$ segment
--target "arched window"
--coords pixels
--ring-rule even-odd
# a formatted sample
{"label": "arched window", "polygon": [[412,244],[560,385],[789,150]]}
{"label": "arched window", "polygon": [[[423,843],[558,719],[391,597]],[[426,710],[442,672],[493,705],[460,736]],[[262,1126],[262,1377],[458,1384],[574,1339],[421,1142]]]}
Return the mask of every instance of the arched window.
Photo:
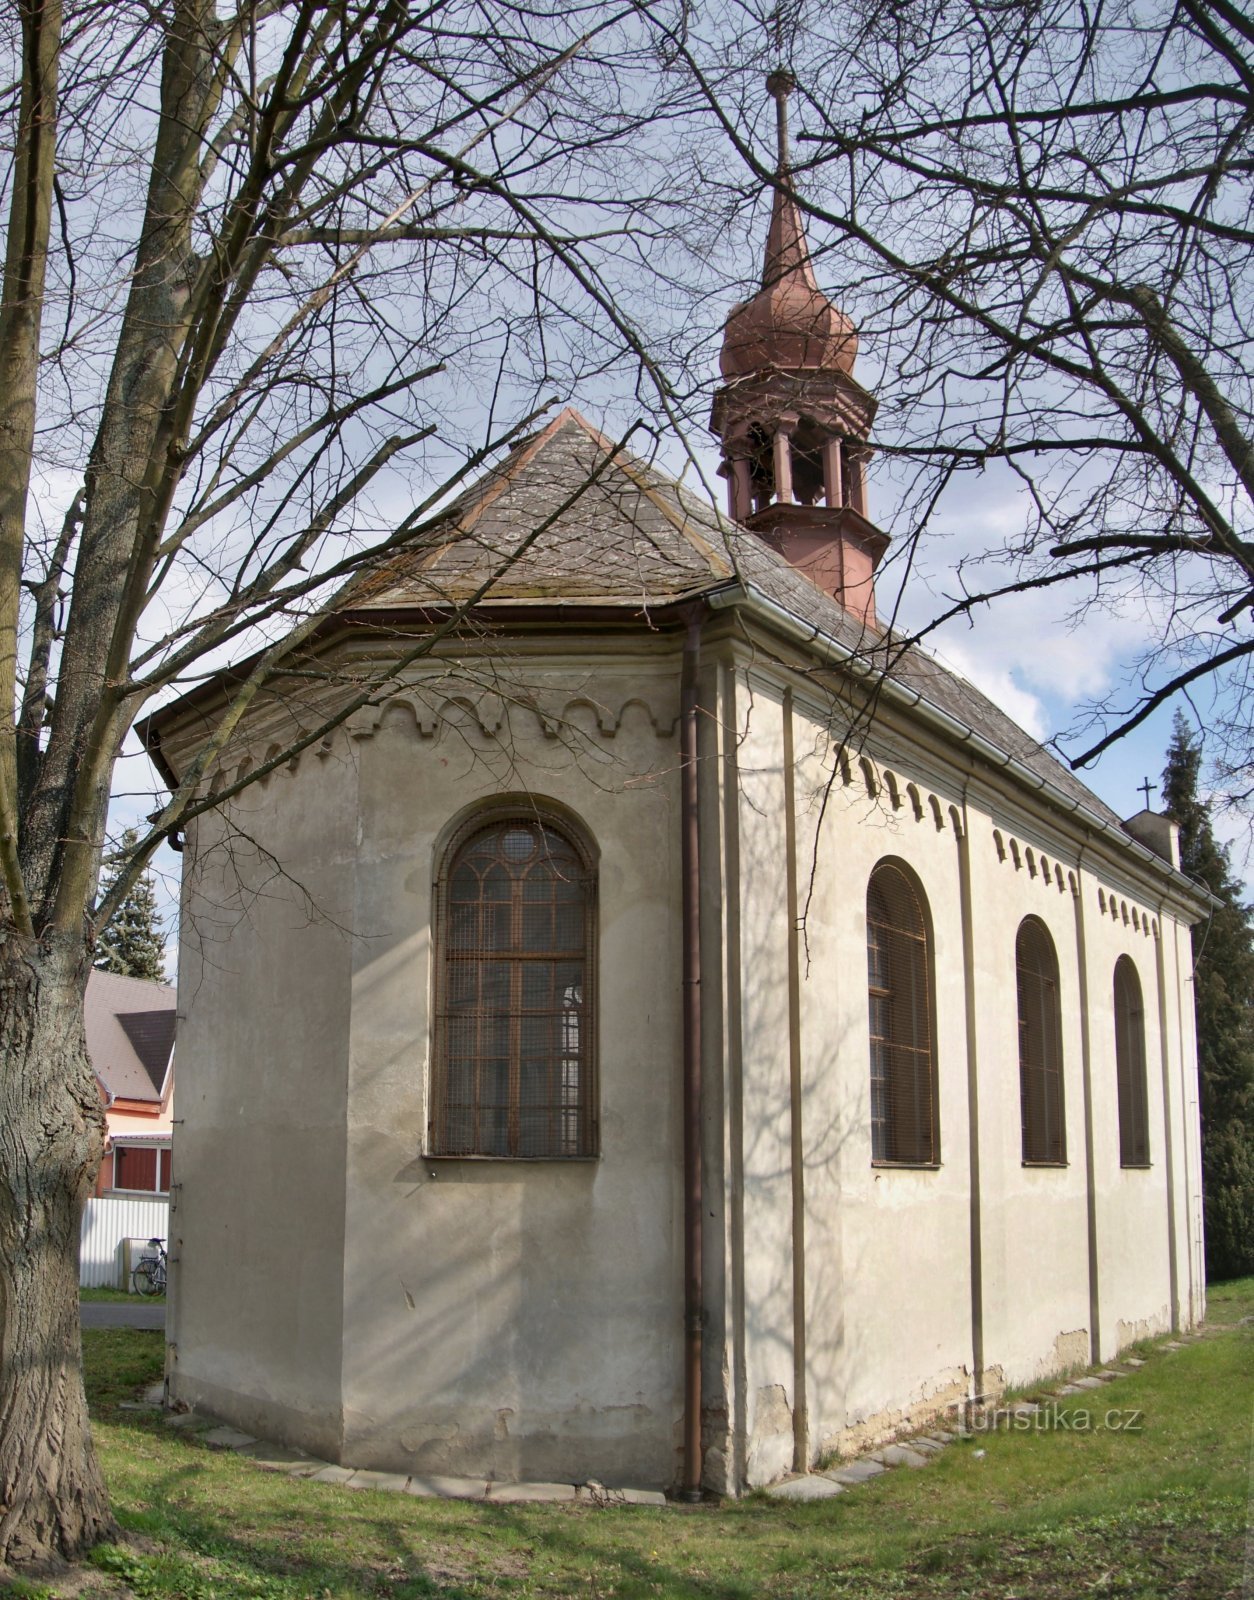
{"label": "arched window", "polygon": [[431,1149],[436,1154],[544,1159],[594,1156],[597,1152],[594,1067],[595,871],[590,854],[565,823],[534,811],[477,817],[452,839],[436,889],[436,1020],[430,1127]]}
{"label": "arched window", "polygon": [[873,1161],[934,1164],[939,1161],[935,1050],[932,1014],[931,952],[924,901],[912,878],[900,867],[886,861],[873,871],[867,894],[867,935],[870,1053],[870,1094]]}
{"label": "arched window", "polygon": [[1134,963],[1125,955],[1117,960],[1114,976],[1115,1036],[1121,1166],[1150,1166],[1145,1049],[1144,1011],[1140,981]]}
{"label": "arched window", "polygon": [[1025,1163],[1066,1164],[1058,966],[1053,941],[1041,920],[1030,916],[1021,923],[1016,940],[1016,962],[1022,1138],[1022,1158]]}

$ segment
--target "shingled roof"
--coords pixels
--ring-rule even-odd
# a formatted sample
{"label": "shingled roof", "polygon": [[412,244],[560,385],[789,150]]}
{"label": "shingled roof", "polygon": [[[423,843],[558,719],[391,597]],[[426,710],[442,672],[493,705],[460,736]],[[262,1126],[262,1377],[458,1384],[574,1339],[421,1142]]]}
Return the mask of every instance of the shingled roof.
{"label": "shingled roof", "polygon": [[89,973],[85,1005],[85,1029],[88,1052],[95,1073],[112,1099],[161,1102],[174,1044],[177,998],[175,987],[94,969]]}
{"label": "shingled roof", "polygon": [[611,455],[614,446],[573,410],[566,410],[542,432],[517,446],[498,468],[478,482],[452,506],[433,534],[351,585],[340,603],[354,608],[467,602],[488,585],[490,602],[636,603],[644,608],[696,595],[732,577],[734,569],[726,547],[726,526],[710,507],[684,497],[675,483],[625,451]]}
{"label": "shingled roof", "polygon": [[1072,801],[1116,827],[1121,820],[1073,774],[975,687],[920,648],[888,632],[873,633],[755,535],[724,518],[710,504],[639,458],[615,446],[570,408],[544,430],[521,444],[450,507],[432,535],[358,576],[341,595],[338,609],[361,614],[467,603],[518,606],[635,607],[642,615],[662,606],[743,585],[781,609],[819,642],[829,642],[960,722]]}

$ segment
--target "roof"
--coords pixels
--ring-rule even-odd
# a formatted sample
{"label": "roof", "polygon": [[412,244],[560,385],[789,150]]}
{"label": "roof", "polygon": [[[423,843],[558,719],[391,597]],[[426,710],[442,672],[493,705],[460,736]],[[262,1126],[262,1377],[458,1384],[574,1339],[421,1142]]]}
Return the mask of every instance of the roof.
{"label": "roof", "polygon": [[436,529],[421,542],[367,570],[340,594],[340,610],[466,602],[488,585],[490,601],[613,603],[633,602],[644,608],[700,594],[714,582],[729,581],[735,569],[725,545],[727,526],[708,505],[688,502],[674,482],[625,451],[612,455],[614,446],[576,413],[568,409],[541,433],[517,445],[501,463],[455,502]]}
{"label": "roof", "polygon": [[373,566],[347,586],[337,608],[357,614],[460,603],[594,607],[633,604],[642,612],[744,583],[822,639],[851,652],[869,667],[956,719],[1038,778],[1109,825],[1121,827],[1120,818],[1069,770],[966,679],[892,632],[873,632],[751,532],[719,515],[712,506],[645,462],[615,447],[577,413],[569,408],[542,432],[516,446],[500,465],[455,502],[437,529],[420,544]]}
{"label": "roof", "polygon": [[163,1097],[174,1045],[177,997],[175,987],[94,969],[89,973],[85,1005],[85,1026],[88,1052],[95,1072],[111,1099],[127,1099],[160,1103]]}

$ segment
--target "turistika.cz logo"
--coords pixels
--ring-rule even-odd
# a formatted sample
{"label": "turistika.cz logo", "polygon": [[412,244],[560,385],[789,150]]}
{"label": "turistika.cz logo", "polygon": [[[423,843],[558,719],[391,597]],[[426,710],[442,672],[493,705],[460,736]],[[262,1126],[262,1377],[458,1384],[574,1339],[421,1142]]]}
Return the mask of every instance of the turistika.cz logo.
{"label": "turistika.cz logo", "polygon": [[1064,1408],[1055,1401],[1045,1405],[997,1408],[972,1417],[969,1426],[972,1432],[1011,1431],[1052,1431],[1078,1433],[1102,1431],[1139,1432],[1144,1428],[1144,1412],[1136,1408],[1109,1408],[1101,1412],[1084,1407]]}

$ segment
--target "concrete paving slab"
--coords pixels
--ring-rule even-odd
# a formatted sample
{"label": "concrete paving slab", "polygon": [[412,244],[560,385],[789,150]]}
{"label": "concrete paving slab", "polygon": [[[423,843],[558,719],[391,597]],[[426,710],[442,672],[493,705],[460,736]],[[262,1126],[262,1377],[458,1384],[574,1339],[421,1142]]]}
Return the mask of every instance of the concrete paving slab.
{"label": "concrete paving slab", "polygon": [[1092,1390],[1102,1386],[1102,1379],[1092,1376],[1083,1376],[1075,1380],[1076,1387],[1083,1390]]}
{"label": "concrete paving slab", "polygon": [[257,1443],[257,1437],[224,1425],[212,1428],[200,1435],[200,1442],[218,1448],[237,1450],[245,1446]]}
{"label": "concrete paving slab", "polygon": [[670,1503],[661,1491],[625,1487],[609,1487],[596,1480],[590,1480],[577,1487],[577,1498],[583,1502],[589,1502],[603,1508],[630,1505],[665,1507]]}
{"label": "concrete paving slab", "polygon": [[1123,1364],[1134,1369],[1143,1367],[1146,1363],[1142,1358],[1125,1357]]}
{"label": "concrete paving slab", "polygon": [[429,1497],[470,1500],[484,1499],[488,1491],[488,1480],[435,1475],[431,1476],[411,1476],[405,1492],[421,1497]]}
{"label": "concrete paving slab", "polygon": [[837,1468],[828,1469],[825,1475],[846,1486],[852,1486],[866,1481],[884,1472],[886,1468],[879,1461],[861,1457]]}
{"label": "concrete paving slab", "polygon": [[405,1491],[409,1481],[408,1475],[383,1472],[370,1469],[358,1469],[344,1486],[353,1489],[367,1489],[390,1493],[400,1493]]}
{"label": "concrete paving slab", "polygon": [[945,1447],[940,1443],[925,1436],[911,1438],[908,1448],[931,1455],[938,1454]]}
{"label": "concrete paving slab", "polygon": [[117,1408],[124,1411],[155,1413],[162,1409],[159,1403],[155,1403],[145,1400],[120,1401]]}
{"label": "concrete paving slab", "polygon": [[1058,1396],[1063,1397],[1076,1395],[1084,1392],[1083,1388],[1076,1384],[1067,1384],[1060,1387],[1056,1392]]}
{"label": "concrete paving slab", "polygon": [[948,1444],[953,1442],[957,1436],[955,1433],[942,1430],[937,1430],[927,1435],[926,1437],[940,1444]]}
{"label": "concrete paving slab", "polygon": [[[283,1470],[296,1465],[315,1465],[314,1460],[305,1453],[299,1450],[265,1441],[259,1441],[253,1445],[241,1447],[239,1454],[250,1459],[260,1466],[274,1470]],[[316,1465],[324,1465],[319,1461]]]}
{"label": "concrete paving slab", "polygon": [[528,1482],[506,1483],[490,1482],[487,1497],[490,1503],[522,1504],[573,1501],[577,1496],[576,1487],[572,1484],[541,1482]]}
{"label": "concrete paving slab", "polygon": [[926,1454],[901,1445],[894,1445],[885,1449],[881,1454],[882,1461],[888,1466],[904,1466],[912,1468],[921,1468],[927,1465],[930,1457]]}
{"label": "concrete paving slab", "polygon": [[154,1383],[144,1390],[142,1398],[151,1404],[164,1405],[165,1397],[165,1386],[163,1380]]}
{"label": "concrete paving slab", "polygon": [[775,1500],[797,1502],[807,1502],[828,1499],[845,1492],[843,1486],[832,1479],[821,1475],[806,1475],[771,1485],[764,1490],[767,1496]]}
{"label": "concrete paving slab", "polygon": [[221,1425],[217,1420],[194,1412],[168,1413],[164,1419],[166,1425],[176,1429],[191,1432],[203,1432]]}
{"label": "concrete paving slab", "polygon": [[289,1477],[301,1479],[311,1478],[319,1472],[330,1468],[333,1464],[317,1458],[306,1458],[285,1469]]}
{"label": "concrete paving slab", "polygon": [[327,1464],[307,1475],[310,1480],[344,1486],[355,1474],[356,1469],[333,1464]]}

